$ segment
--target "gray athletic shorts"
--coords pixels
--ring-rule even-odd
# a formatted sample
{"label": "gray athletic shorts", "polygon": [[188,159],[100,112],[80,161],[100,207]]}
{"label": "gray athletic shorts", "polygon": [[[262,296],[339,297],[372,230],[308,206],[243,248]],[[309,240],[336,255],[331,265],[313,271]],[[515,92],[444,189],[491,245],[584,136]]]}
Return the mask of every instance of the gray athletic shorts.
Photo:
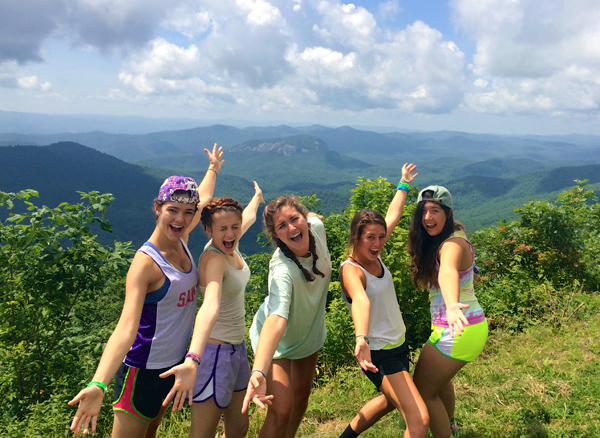
{"label": "gray athletic shorts", "polygon": [[246,390],[250,376],[250,369],[245,342],[241,344],[217,344],[207,343],[197,370],[197,376],[195,381],[193,402],[198,403],[213,398],[216,406],[222,409],[226,408],[231,401],[233,393]]}

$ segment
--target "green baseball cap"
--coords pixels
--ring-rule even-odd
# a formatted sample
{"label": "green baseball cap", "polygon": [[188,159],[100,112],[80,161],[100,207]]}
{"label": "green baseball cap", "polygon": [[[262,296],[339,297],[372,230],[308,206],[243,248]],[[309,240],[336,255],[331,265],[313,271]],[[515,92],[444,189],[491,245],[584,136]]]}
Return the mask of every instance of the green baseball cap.
{"label": "green baseball cap", "polygon": [[432,202],[439,204],[452,209],[453,207],[452,197],[450,193],[446,188],[442,186],[433,185],[427,187],[420,191],[418,196],[417,203],[421,201],[425,201]]}

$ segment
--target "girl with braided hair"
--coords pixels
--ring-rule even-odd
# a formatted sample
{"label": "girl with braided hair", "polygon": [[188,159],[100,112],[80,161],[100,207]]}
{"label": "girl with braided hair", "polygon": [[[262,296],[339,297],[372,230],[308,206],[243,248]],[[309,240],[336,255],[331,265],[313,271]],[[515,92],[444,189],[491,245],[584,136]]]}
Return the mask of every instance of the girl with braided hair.
{"label": "girl with braided hair", "polygon": [[275,199],[266,206],[263,215],[265,230],[277,247],[269,264],[268,295],[256,314],[250,329],[250,337],[255,354],[255,359],[243,406],[243,412],[247,411],[251,401],[263,409],[270,403],[270,396],[266,396],[267,386],[274,399],[268,410],[259,438],[290,438],[295,436],[307,406],[317,361],[318,353],[326,338],[325,319],[325,307],[331,273],[331,264],[323,222],[314,214],[308,212],[295,196],[286,195]]}
{"label": "girl with braided hair", "polygon": [[246,435],[248,427],[248,415],[241,412],[245,392],[250,375],[250,370],[244,338],[246,325],[245,321],[244,292],[250,277],[250,270],[239,250],[239,240],[255,221],[258,205],[264,201],[260,187],[254,182],[255,194],[245,209],[235,200],[229,197],[215,198],[202,209],[201,221],[210,239],[198,263],[199,279],[199,288],[203,298],[203,303],[197,314],[193,334],[186,361],[160,376],[165,377],[172,374],[176,376],[176,382],[165,400],[165,406],[174,395],[175,399],[173,410],[182,408],[186,398],[192,404],[190,438],[206,438],[215,436],[217,425],[222,415],[228,436],[241,437]]}

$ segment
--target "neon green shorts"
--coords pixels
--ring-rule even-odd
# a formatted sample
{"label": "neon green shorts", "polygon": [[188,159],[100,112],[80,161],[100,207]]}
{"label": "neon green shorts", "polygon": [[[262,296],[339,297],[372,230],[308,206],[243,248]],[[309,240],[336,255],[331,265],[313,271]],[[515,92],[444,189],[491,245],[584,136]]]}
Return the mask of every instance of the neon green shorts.
{"label": "neon green shorts", "polygon": [[438,326],[432,324],[432,332],[429,338],[429,342],[439,351],[447,357],[465,362],[470,362],[476,359],[482,351],[488,336],[488,330],[487,319],[477,324],[465,326],[461,335],[454,337],[450,336],[450,328]]}

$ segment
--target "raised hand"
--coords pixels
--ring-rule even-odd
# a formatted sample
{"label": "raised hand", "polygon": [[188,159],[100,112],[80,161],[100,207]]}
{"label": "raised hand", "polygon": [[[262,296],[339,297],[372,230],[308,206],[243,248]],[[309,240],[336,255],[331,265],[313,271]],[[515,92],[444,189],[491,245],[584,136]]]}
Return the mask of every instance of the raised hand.
{"label": "raised hand", "polygon": [[403,180],[410,184],[417,175],[418,177],[418,173],[415,172],[417,167],[417,166],[412,163],[405,163],[402,168],[402,180]]}
{"label": "raised hand", "polygon": [[259,186],[256,181],[253,181],[255,192],[254,196],[257,198],[259,203],[263,203],[265,202],[263,196],[262,190]]}
{"label": "raised hand", "polygon": [[91,431],[95,432],[96,429],[97,419],[101,409],[104,395],[103,389],[97,386],[93,385],[80,391],[73,399],[67,403],[71,406],[79,402],[79,405],[70,427],[70,430],[74,432],[74,436],[77,436],[82,430],[84,435],[88,435],[90,422],[91,420]]}
{"label": "raised hand", "polygon": [[210,163],[208,167],[214,169],[217,173],[220,171],[221,167],[224,162],[222,159],[223,153],[222,147],[218,147],[216,142],[213,147],[212,152],[205,148],[204,151],[207,155]]}

